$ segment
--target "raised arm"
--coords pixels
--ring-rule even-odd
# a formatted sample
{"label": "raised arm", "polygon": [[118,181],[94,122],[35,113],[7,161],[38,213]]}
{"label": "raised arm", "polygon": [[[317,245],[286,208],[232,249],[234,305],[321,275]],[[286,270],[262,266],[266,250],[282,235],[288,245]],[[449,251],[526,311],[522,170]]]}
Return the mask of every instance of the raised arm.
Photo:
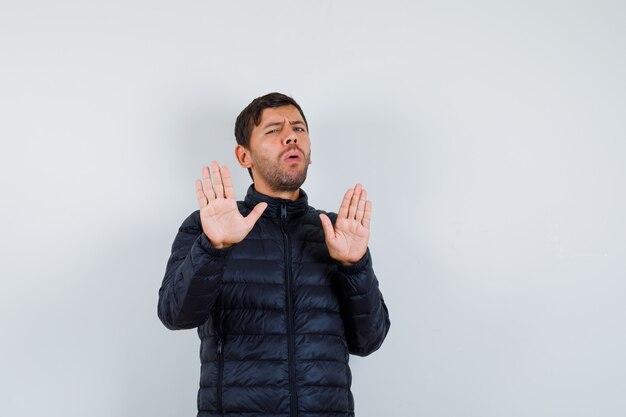
{"label": "raised arm", "polygon": [[325,213],[320,215],[330,256],[339,263],[336,274],[339,285],[339,292],[345,329],[350,353],[362,356],[368,355],[379,348],[385,338],[390,326],[389,314],[380,290],[378,281],[373,271],[371,257],[368,249],[372,204],[367,198],[367,192],[358,184],[346,192],[334,223]]}
{"label": "raised arm", "polygon": [[238,210],[229,172],[226,166],[221,167],[213,160],[210,176],[209,167],[203,167],[202,172],[203,180],[196,180],[196,193],[200,209],[187,218],[181,227],[174,241],[162,285],[159,291],[158,315],[165,326],[171,329],[180,329],[197,327],[205,322],[210,315],[218,295],[218,288],[225,266],[225,260],[232,246],[245,238],[265,209],[267,203],[259,203],[247,217],[243,217]]}

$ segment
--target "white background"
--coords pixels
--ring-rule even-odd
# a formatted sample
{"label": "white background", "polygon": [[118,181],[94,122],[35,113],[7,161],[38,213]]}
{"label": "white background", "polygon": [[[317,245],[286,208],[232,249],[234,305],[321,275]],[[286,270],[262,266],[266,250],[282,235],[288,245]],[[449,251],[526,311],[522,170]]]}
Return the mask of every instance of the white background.
{"label": "white background", "polygon": [[313,164],[304,187],[315,207],[336,211],[344,191],[359,180],[368,190],[374,206],[371,251],[393,325],[384,346],[370,358],[352,358],[357,416],[499,417],[618,416],[626,415],[626,282],[626,157],[626,7],[623,1],[299,1],[162,1],[72,2],[3,0],[0,4],[1,271],[0,298],[0,416],[195,416],[199,374],[198,341],[194,331],[168,332],[156,317],[157,295],[173,238],[181,222],[196,207],[194,183],[202,165],[216,159],[234,170],[237,195],[242,197],[249,183],[247,172],[235,165],[233,127],[236,116],[254,97],[276,90],[293,96],[303,107],[311,128]]}

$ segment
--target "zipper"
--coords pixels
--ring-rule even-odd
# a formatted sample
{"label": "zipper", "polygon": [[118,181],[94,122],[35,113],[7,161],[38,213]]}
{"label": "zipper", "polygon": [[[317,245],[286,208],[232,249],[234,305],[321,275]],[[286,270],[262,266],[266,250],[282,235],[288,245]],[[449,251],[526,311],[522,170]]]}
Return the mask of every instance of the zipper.
{"label": "zipper", "polygon": [[289,383],[290,403],[291,417],[297,417],[298,413],[297,395],[296,388],[295,351],[295,345],[293,301],[293,282],[291,262],[291,249],[288,235],[285,228],[285,224],[287,216],[287,210],[286,203],[281,203],[281,230],[283,234],[283,240],[287,254],[285,262],[286,291],[287,299],[287,325],[288,347]]}
{"label": "zipper", "polygon": [[223,372],[224,363],[223,358],[223,352],[222,339],[218,335],[217,344],[217,358],[218,362],[217,379],[217,404],[219,413],[223,415],[222,394]]}

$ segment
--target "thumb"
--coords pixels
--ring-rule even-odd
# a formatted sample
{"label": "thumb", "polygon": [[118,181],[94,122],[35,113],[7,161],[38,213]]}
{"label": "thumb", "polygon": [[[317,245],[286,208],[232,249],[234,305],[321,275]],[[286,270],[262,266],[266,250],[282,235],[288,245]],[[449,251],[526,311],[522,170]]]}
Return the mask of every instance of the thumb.
{"label": "thumb", "polygon": [[267,208],[268,204],[264,202],[262,202],[257,204],[249,214],[245,218],[246,223],[249,227],[251,229],[261,216],[265,210]]}
{"label": "thumb", "polygon": [[329,240],[335,237],[334,227],[333,229],[332,223],[328,216],[325,214],[320,213],[320,220],[321,220],[325,236],[326,236],[326,240]]}

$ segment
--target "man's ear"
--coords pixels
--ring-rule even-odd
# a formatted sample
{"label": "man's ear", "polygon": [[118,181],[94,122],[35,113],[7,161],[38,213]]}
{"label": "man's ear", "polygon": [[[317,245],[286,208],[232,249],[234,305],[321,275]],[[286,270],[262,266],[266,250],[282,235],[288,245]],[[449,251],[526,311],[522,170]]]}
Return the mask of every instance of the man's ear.
{"label": "man's ear", "polygon": [[241,166],[245,168],[250,168],[252,167],[252,163],[249,150],[245,148],[245,147],[241,145],[237,145],[235,149],[235,154],[236,158],[240,165]]}

